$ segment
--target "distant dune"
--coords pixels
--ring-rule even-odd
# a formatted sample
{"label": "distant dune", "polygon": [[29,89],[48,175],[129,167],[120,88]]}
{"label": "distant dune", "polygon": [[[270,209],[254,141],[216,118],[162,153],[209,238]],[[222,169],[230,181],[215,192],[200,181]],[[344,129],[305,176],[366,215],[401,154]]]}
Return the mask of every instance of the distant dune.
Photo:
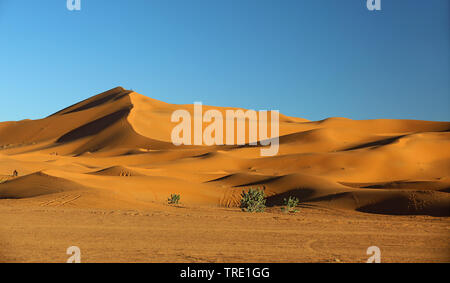
{"label": "distant dune", "polygon": [[[450,122],[436,122],[409,120],[370,120],[358,121],[342,118],[331,118],[316,122],[280,115],[280,148],[278,156],[260,157],[260,146],[174,146],[171,141],[171,132],[176,123],[172,123],[170,117],[174,110],[183,109],[193,112],[193,105],[179,105],[164,103],[118,87],[80,102],[43,119],[0,123],[0,199],[14,199],[28,202],[45,195],[71,194],[66,201],[59,204],[75,207],[106,208],[141,208],[156,202],[164,203],[171,193],[179,193],[186,204],[210,206],[234,207],[239,204],[239,196],[243,189],[254,187],[265,187],[270,207],[281,205],[284,197],[293,195],[298,197],[303,205],[319,205],[323,207],[379,214],[450,216]],[[217,109],[223,112],[231,108],[204,106],[202,110]],[[18,178],[11,176],[15,169],[19,174]]]}

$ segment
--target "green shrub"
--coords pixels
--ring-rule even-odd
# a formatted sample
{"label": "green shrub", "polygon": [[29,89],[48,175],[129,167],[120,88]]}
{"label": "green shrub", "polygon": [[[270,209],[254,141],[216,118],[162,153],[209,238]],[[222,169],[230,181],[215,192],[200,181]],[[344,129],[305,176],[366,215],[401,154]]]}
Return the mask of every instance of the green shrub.
{"label": "green shrub", "polygon": [[283,211],[287,213],[291,212],[296,213],[294,212],[298,212],[298,210],[296,210],[296,208],[299,202],[299,199],[295,197],[289,197],[289,199],[284,199],[284,203],[285,207],[282,208]]}
{"label": "green shrub", "polygon": [[266,201],[265,197],[264,188],[262,189],[254,189],[250,188],[248,192],[243,191],[241,195],[241,202],[240,207],[243,211],[248,212],[264,212],[266,205]]}
{"label": "green shrub", "polygon": [[181,198],[180,195],[176,194],[171,194],[170,198],[168,198],[168,204],[179,204],[180,198]]}

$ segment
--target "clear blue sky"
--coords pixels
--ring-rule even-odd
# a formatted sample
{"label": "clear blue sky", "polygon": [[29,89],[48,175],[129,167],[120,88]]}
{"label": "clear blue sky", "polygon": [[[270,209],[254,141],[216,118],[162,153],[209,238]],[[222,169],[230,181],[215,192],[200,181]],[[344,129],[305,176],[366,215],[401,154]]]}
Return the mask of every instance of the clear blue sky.
{"label": "clear blue sky", "polygon": [[119,85],[157,99],[172,103],[190,103],[201,101],[205,104],[221,106],[235,106],[253,109],[279,109],[283,114],[315,120],[336,116],[358,119],[395,118],[450,121],[449,51],[450,47],[449,0],[382,0],[382,11],[372,13],[366,9],[366,0],[107,0],[82,0],[82,11],[71,12],[66,9],[66,0],[0,0],[0,100],[3,104],[0,113],[0,121],[44,117],[85,98]]}

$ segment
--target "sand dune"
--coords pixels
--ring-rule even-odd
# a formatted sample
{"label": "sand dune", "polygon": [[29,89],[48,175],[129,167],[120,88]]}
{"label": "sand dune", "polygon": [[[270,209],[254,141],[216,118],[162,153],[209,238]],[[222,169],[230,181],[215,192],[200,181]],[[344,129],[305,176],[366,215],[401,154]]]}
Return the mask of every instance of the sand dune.
{"label": "sand dune", "polygon": [[0,189],[0,199],[23,199],[46,195],[59,193],[72,190],[81,190],[87,188],[68,180],[48,175],[42,172],[38,172],[29,175],[8,180],[7,182],[3,183]]}
{"label": "sand dune", "polygon": [[[43,119],[0,123],[0,199],[26,199],[30,201],[40,196],[75,190],[86,193],[95,192],[85,204],[81,196],[75,204],[80,206],[123,207],[144,206],[157,202],[163,203],[170,193],[180,193],[185,204],[234,207],[238,205],[240,191],[253,187],[265,187],[270,207],[281,205],[284,197],[297,195],[303,205],[313,204],[325,207],[380,214],[389,214],[450,216],[450,123],[408,120],[374,120],[358,121],[342,118],[331,118],[316,122],[280,115],[280,153],[273,157],[261,157],[259,146],[174,146],[171,142],[171,131],[176,124],[169,120],[173,111],[183,109],[193,113],[193,105],[176,105],[158,101],[118,87],[80,102]],[[232,108],[204,106],[202,110],[217,109],[223,112]],[[114,195],[115,202],[102,201],[102,195]],[[20,175],[14,178],[10,176],[15,169]]]}

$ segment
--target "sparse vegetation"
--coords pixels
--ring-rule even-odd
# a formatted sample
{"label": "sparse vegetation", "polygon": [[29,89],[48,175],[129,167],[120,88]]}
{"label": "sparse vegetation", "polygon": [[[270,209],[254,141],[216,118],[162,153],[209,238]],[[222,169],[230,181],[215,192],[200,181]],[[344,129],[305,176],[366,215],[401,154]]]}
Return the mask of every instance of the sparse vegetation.
{"label": "sparse vegetation", "polygon": [[284,203],[285,207],[282,208],[282,211],[286,213],[295,213],[299,211],[296,208],[299,202],[299,199],[295,197],[291,197],[291,195],[288,199],[284,199]]}
{"label": "sparse vegetation", "polygon": [[181,198],[179,194],[171,194],[170,198],[168,198],[168,204],[172,205],[175,204],[179,204],[179,202]]}
{"label": "sparse vegetation", "polygon": [[264,212],[264,211],[266,207],[266,202],[264,188],[260,189],[256,188],[256,189],[251,188],[247,192],[243,191],[241,195],[241,202],[240,207],[242,211],[249,212]]}

